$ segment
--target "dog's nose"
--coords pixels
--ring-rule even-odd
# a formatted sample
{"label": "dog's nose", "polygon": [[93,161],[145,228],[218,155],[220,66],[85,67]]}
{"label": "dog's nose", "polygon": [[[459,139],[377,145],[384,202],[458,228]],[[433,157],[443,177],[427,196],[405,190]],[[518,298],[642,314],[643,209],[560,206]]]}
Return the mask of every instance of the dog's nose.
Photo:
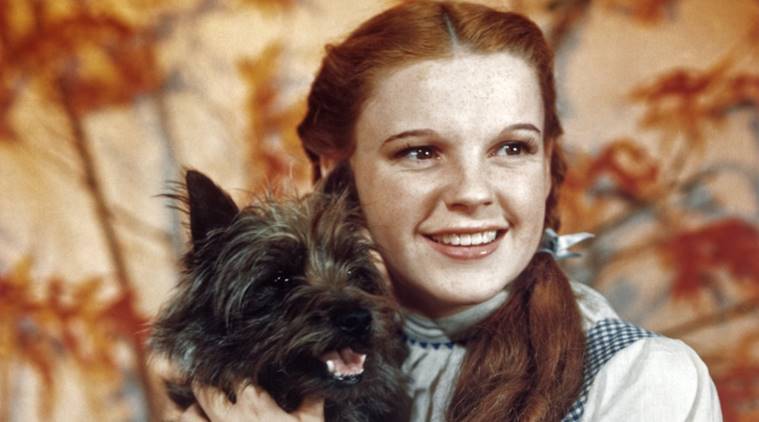
{"label": "dog's nose", "polygon": [[340,313],[334,316],[333,320],[336,326],[348,335],[360,335],[364,333],[369,329],[372,319],[370,312],[368,310],[359,308]]}

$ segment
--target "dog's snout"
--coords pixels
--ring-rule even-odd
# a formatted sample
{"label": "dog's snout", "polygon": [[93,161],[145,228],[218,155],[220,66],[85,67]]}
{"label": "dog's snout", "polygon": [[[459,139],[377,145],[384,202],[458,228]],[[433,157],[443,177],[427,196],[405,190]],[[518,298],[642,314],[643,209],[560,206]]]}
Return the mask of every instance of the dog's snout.
{"label": "dog's snout", "polygon": [[370,312],[365,309],[359,308],[342,312],[334,316],[333,320],[336,326],[347,334],[354,335],[359,335],[364,333],[369,329],[372,319]]}

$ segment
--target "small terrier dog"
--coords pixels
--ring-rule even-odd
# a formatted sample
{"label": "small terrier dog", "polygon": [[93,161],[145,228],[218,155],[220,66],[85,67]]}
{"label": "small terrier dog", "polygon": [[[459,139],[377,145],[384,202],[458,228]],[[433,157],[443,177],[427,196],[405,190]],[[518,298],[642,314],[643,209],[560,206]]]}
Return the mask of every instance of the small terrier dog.
{"label": "small terrier dog", "polygon": [[235,392],[249,383],[261,387],[288,413],[298,408],[306,396],[325,398],[325,418],[329,421],[384,421],[407,420],[408,402],[405,378],[399,369],[408,352],[402,340],[398,310],[373,260],[373,246],[365,233],[352,184],[344,182],[350,171],[343,168],[305,197],[277,201],[270,194],[239,210],[228,194],[202,173],[191,170],[186,173],[184,192],[166,195],[182,202],[189,215],[191,246],[183,259],[183,274],[172,298],[162,308],[153,326],[149,345],[152,350],[170,359],[178,368],[179,378],[165,382],[170,398],[183,410],[195,402],[191,384],[213,386],[223,390],[231,402],[237,401]]}

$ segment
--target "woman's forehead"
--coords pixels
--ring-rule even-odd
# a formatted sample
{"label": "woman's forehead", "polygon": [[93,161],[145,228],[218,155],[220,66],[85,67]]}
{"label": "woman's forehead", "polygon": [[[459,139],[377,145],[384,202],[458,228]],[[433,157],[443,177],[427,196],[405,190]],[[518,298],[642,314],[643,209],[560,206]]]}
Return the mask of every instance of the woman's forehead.
{"label": "woman's forehead", "polygon": [[544,113],[540,88],[535,71],[529,64],[519,57],[509,53],[475,54],[466,53],[447,58],[421,61],[394,70],[378,77],[372,94],[368,100],[357,123],[357,134],[370,133],[374,136],[391,135],[396,132],[427,127],[435,130],[485,134],[507,125],[527,123],[542,129]]}

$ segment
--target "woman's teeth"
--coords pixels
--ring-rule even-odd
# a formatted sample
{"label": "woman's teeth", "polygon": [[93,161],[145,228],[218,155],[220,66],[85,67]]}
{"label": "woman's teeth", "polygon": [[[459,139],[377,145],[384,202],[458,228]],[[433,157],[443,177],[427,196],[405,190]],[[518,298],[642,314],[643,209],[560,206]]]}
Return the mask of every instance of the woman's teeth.
{"label": "woman's teeth", "polygon": [[439,243],[457,246],[475,246],[489,243],[495,240],[497,233],[496,229],[495,230],[487,231],[478,233],[464,234],[449,234],[437,236],[432,236],[433,240]]}

